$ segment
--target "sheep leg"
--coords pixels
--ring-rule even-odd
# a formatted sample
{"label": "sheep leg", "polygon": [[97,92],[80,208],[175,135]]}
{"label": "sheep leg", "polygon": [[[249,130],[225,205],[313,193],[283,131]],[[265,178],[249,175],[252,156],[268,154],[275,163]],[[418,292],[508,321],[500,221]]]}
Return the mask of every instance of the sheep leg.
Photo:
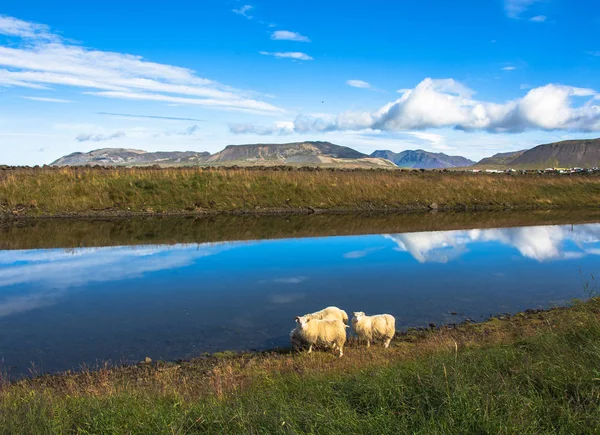
{"label": "sheep leg", "polygon": [[391,340],[391,338],[390,338],[386,340],[384,344],[384,347],[387,348],[389,347]]}
{"label": "sheep leg", "polygon": [[367,339],[367,348],[371,347],[370,346],[370,341],[371,340]]}
{"label": "sheep leg", "polygon": [[312,351],[313,346],[311,343],[309,346],[308,353],[311,353]]}
{"label": "sheep leg", "polygon": [[339,357],[341,358],[343,355],[343,346],[338,346],[339,352]]}

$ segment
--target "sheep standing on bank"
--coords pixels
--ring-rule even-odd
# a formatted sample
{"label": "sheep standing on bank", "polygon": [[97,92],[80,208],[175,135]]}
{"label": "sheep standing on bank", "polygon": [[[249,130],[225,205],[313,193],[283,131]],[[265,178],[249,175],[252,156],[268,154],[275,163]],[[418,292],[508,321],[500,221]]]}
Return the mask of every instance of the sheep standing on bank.
{"label": "sheep standing on bank", "polygon": [[339,357],[343,357],[343,347],[346,341],[346,330],[347,326],[340,320],[322,320],[314,319],[307,315],[296,317],[297,327],[290,334],[292,344],[295,348],[300,344],[305,342],[308,346],[308,353],[311,353],[313,346],[320,346],[334,349],[339,351]]}
{"label": "sheep standing on bank", "polygon": [[306,314],[304,317],[310,318],[312,320],[341,320],[344,324],[348,324],[348,316],[346,312],[337,307],[333,306],[329,306],[319,311],[309,314]]}
{"label": "sheep standing on bank", "polygon": [[395,319],[392,315],[384,314],[370,316],[366,316],[364,312],[353,312],[352,326],[359,339],[367,342],[367,348],[370,347],[371,342],[379,339],[384,340],[384,347],[388,348],[391,341],[395,334]]}

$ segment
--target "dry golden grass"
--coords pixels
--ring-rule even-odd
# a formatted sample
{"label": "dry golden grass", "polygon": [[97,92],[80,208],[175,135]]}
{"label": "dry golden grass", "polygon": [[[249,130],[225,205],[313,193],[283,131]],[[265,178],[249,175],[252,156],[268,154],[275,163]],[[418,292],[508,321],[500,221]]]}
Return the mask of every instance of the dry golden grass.
{"label": "dry golden grass", "polygon": [[296,212],[310,209],[339,210],[377,210],[393,209],[404,210],[423,209],[435,202],[442,208],[565,207],[587,207],[600,205],[600,177],[592,175],[563,176],[559,175],[517,175],[375,170],[341,171],[317,170],[278,170],[175,168],[164,169],[136,168],[95,169],[91,168],[46,168],[35,170],[0,170],[0,211],[6,214],[26,215],[93,214],[117,212],[126,213],[141,213],[264,212]]}

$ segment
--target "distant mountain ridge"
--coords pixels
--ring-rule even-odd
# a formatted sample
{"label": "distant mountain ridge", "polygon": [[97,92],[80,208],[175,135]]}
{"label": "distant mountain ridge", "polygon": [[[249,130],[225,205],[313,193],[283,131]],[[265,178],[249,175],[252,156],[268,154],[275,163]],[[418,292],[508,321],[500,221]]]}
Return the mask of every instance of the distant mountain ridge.
{"label": "distant mountain ridge", "polygon": [[292,164],[363,167],[396,167],[393,163],[385,159],[371,157],[348,147],[337,145],[328,142],[309,141],[296,143],[278,144],[229,145],[221,151],[211,155],[207,152],[148,152],[136,149],[106,148],[95,150],[85,153],[78,152],[62,157],[50,164],[54,166],[102,165],[111,166],[147,166],[157,164],[164,166],[185,166],[218,164],[241,164],[269,165]]}
{"label": "distant mountain ridge", "polygon": [[519,151],[500,153],[498,153],[490,157],[485,158],[477,162],[477,166],[497,166],[506,165],[513,161],[513,160],[521,155],[528,150],[519,150]]}
{"label": "distant mountain ridge", "polygon": [[397,153],[387,150],[377,150],[370,155],[374,157],[386,158],[400,167],[407,168],[441,169],[444,168],[472,166],[476,162],[461,156],[450,156],[443,153],[434,153],[422,150],[408,150]]}
{"label": "distant mountain ridge", "polygon": [[103,165],[116,166],[166,164],[194,165],[205,161],[211,154],[207,152],[195,152],[191,151],[179,152],[148,152],[136,149],[112,148],[104,148],[91,151],[87,153],[77,152],[62,157],[51,163],[54,166]]}
{"label": "distant mountain ridge", "polygon": [[317,165],[371,168],[376,167],[396,167],[421,169],[441,169],[457,167],[535,169],[551,167],[567,168],[576,167],[588,168],[600,166],[600,138],[596,139],[572,140],[539,145],[531,149],[501,153],[483,159],[477,163],[461,156],[450,156],[443,153],[433,153],[422,150],[408,150],[397,153],[389,150],[376,150],[369,156],[351,148],[320,141],[310,141],[280,144],[229,145],[217,153],[187,151],[181,152],[148,152],[136,149],[106,148],[91,151],[86,153],[76,152],[60,158],[50,164],[56,166],[98,165],[109,166],[147,166],[157,164],[163,166],[230,165]]}
{"label": "distant mountain ridge", "polygon": [[569,140],[539,145],[528,150],[519,151],[511,153],[501,153],[482,160],[476,164],[477,167],[482,166],[498,166],[506,168],[527,169],[560,168],[569,168],[578,167],[585,168],[600,167],[600,138],[595,139]]}

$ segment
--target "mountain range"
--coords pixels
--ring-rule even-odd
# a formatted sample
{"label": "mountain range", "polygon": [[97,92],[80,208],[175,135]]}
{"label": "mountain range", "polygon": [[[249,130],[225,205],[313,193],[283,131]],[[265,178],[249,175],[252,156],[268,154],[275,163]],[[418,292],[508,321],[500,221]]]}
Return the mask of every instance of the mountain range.
{"label": "mountain range", "polygon": [[422,150],[408,150],[397,153],[387,150],[377,150],[370,155],[373,157],[378,157],[387,159],[391,161],[401,168],[413,168],[436,169],[458,167],[472,166],[475,162],[464,157],[460,156],[450,156],[443,153],[433,153]]}
{"label": "mountain range", "polygon": [[571,140],[540,145],[531,149],[497,154],[483,159],[476,163],[461,156],[450,156],[443,153],[433,153],[422,150],[408,150],[397,153],[387,150],[378,150],[369,155],[364,154],[348,147],[333,144],[328,142],[312,141],[278,144],[229,145],[213,155],[207,152],[148,152],[134,149],[108,148],[94,150],[86,153],[76,152],[60,158],[53,162],[53,166],[101,165],[108,166],[145,166],[157,164],[163,166],[230,165],[311,165],[341,167],[376,168],[392,168],[396,167],[409,168],[440,169],[466,167],[481,168],[494,168],[537,169],[549,167],[583,167],[587,168],[600,166],[600,139],[586,139],[582,140]]}
{"label": "mountain range", "polygon": [[107,148],[95,150],[86,153],[76,152],[60,158],[50,164],[54,166],[102,165],[109,166],[147,166],[157,164],[163,166],[226,165],[284,165],[288,164],[370,168],[381,167],[394,168],[394,164],[388,160],[369,156],[348,147],[336,145],[328,142],[308,141],[295,143],[279,144],[230,145],[221,151],[211,155],[207,152],[148,152],[141,150],[117,148]]}

